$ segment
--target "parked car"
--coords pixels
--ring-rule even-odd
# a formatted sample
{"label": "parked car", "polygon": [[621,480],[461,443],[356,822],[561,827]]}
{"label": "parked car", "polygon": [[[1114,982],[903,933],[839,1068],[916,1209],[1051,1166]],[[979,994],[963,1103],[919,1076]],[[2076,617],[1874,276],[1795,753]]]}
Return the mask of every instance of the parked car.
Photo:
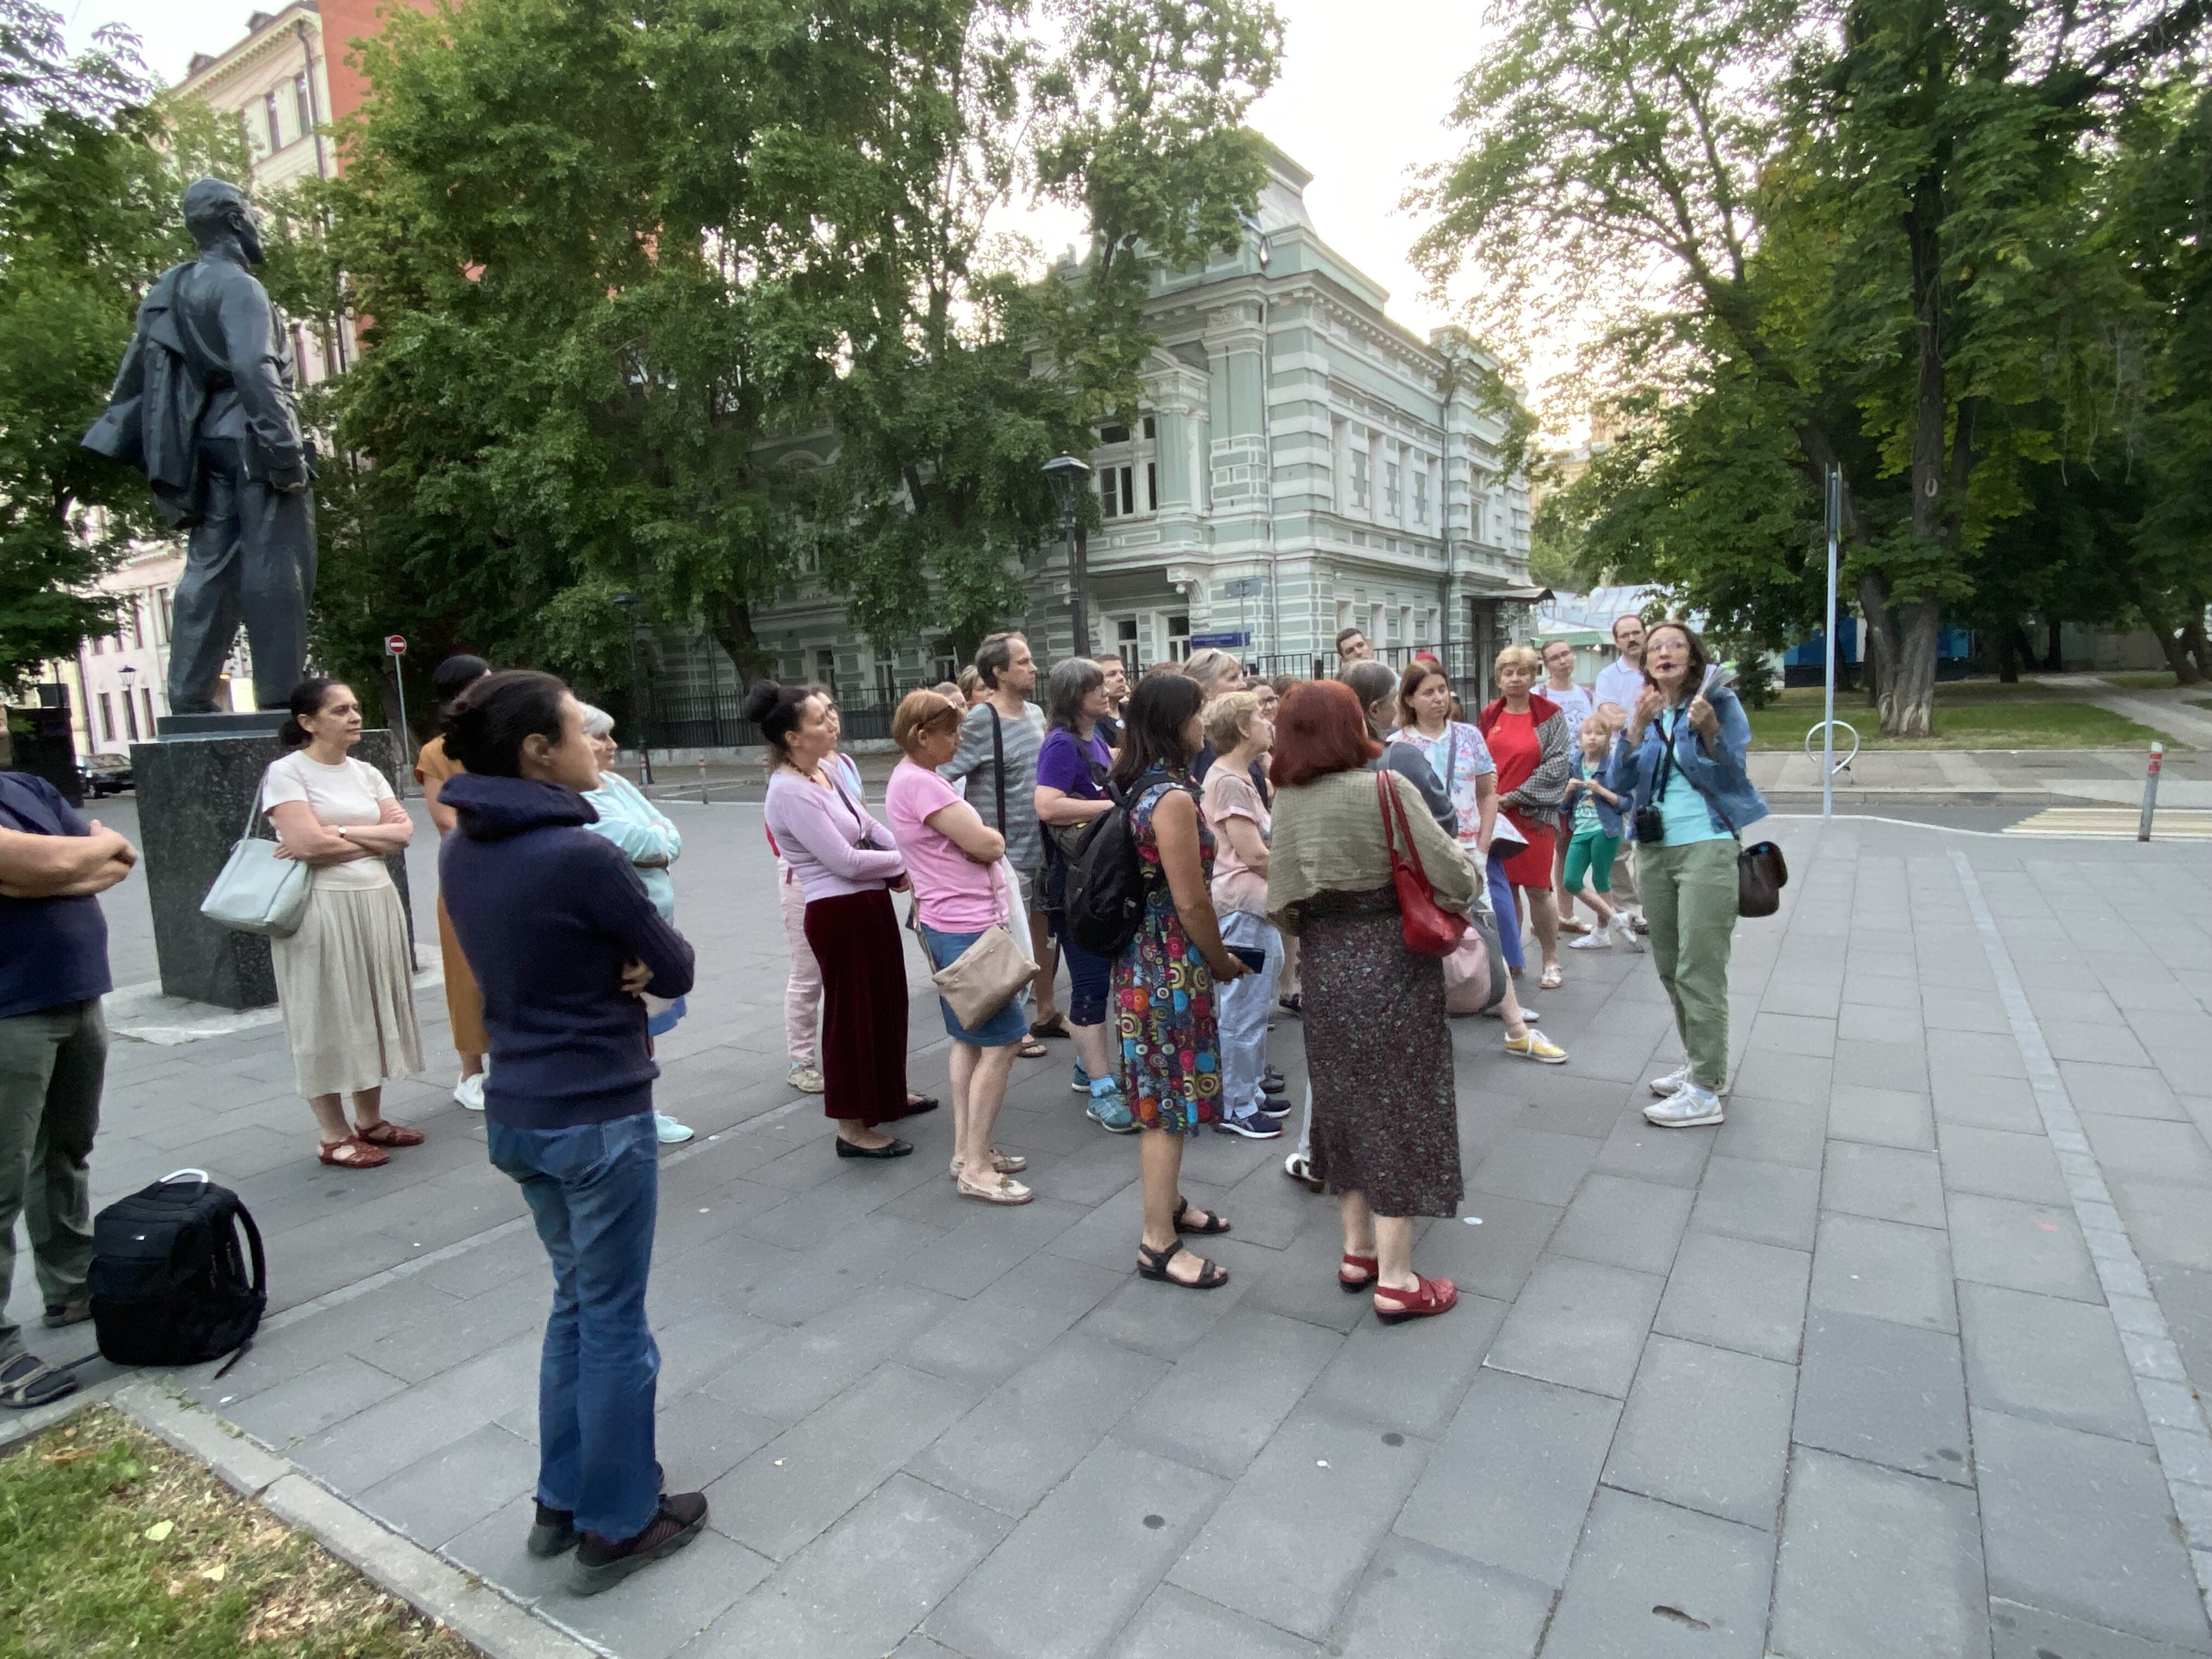
{"label": "parked car", "polygon": [[78,768],[86,795],[94,799],[117,794],[134,789],[134,780],[131,763],[128,754],[97,753],[80,758]]}

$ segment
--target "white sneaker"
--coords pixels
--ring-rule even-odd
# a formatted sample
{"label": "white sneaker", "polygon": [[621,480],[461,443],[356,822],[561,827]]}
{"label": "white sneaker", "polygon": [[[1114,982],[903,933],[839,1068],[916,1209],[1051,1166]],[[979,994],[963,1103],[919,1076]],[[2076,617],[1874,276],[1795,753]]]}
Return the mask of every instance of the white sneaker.
{"label": "white sneaker", "polygon": [[653,1114],[658,1139],[663,1145],[680,1144],[693,1139],[695,1132],[691,1128],[672,1117],[655,1110]]}
{"label": "white sneaker", "polygon": [[1671,1097],[1693,1082],[1693,1066],[1686,1060],[1680,1067],[1667,1074],[1650,1079],[1649,1086],[1654,1096],[1662,1099]]}
{"label": "white sneaker", "polygon": [[1567,948],[1579,950],[1610,950],[1615,941],[1609,927],[1594,928],[1583,937],[1568,940]]}
{"label": "white sneaker", "polygon": [[821,1094],[826,1091],[826,1084],[819,1069],[811,1066],[793,1066],[789,1071],[789,1085],[800,1092],[810,1094]]}
{"label": "white sneaker", "polygon": [[1632,952],[1643,953],[1647,948],[1631,920],[1625,912],[1616,912],[1611,925],[1613,936],[1616,943]]}
{"label": "white sneaker", "polygon": [[453,1092],[453,1098],[466,1109],[481,1112],[485,1109],[484,1078],[482,1073],[459,1078]]}
{"label": "white sneaker", "polygon": [[1724,1109],[1717,1095],[1691,1084],[1686,1084],[1669,1097],[1644,1109],[1645,1120],[1657,1127],[1680,1127],[1718,1124],[1724,1120]]}

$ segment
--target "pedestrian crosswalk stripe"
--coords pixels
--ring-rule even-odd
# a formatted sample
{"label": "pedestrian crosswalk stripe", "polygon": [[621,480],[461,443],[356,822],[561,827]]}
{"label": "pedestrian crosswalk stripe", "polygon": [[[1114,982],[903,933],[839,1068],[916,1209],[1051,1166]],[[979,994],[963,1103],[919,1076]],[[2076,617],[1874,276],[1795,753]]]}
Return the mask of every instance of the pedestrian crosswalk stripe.
{"label": "pedestrian crosswalk stripe", "polygon": [[[2140,823],[2139,808],[2115,806],[2048,808],[2008,827],[2004,833],[2014,835],[2136,839]],[[2212,841],[2212,811],[2176,809],[2158,811],[2154,817],[2153,840]]]}

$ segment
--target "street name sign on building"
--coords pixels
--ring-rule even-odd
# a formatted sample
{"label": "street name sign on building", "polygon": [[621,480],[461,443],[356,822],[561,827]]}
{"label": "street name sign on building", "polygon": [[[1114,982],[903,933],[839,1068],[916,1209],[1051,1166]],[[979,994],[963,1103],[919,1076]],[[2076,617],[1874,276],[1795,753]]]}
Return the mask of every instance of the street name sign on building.
{"label": "street name sign on building", "polygon": [[1191,635],[1189,642],[1192,649],[1217,648],[1231,649],[1245,647],[1249,642],[1249,633],[1240,630],[1202,633]]}

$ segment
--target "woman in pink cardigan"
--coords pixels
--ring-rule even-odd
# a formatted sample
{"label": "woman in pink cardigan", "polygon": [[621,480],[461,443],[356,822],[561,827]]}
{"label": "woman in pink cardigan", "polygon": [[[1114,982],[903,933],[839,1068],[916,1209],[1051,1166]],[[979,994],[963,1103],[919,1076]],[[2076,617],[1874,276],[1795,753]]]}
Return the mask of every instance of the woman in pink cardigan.
{"label": "woman in pink cardigan", "polygon": [[822,1068],[826,1115],[836,1123],[836,1153],[845,1158],[890,1158],[908,1156],[915,1148],[877,1127],[939,1104],[908,1096],[905,1076],[908,1003],[902,945],[890,892],[908,885],[904,867],[890,829],[874,818],[827,762],[838,736],[823,698],[800,688],[763,683],[749,696],[745,712],[778,759],[768,781],[766,824],[805,891],[805,936],[820,965],[823,981]]}

